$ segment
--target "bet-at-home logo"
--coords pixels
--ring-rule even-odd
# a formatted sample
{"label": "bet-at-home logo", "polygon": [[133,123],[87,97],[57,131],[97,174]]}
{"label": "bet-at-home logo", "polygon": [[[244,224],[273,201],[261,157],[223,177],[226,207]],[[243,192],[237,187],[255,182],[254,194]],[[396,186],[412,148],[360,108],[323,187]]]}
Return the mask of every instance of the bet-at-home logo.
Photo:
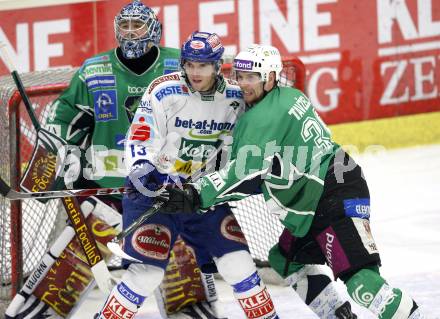
{"label": "bet-at-home logo", "polygon": [[216,147],[217,141],[204,141],[192,140],[181,138],[181,144],[179,150],[179,158],[185,161],[193,160],[202,162],[209,158],[216,151]]}

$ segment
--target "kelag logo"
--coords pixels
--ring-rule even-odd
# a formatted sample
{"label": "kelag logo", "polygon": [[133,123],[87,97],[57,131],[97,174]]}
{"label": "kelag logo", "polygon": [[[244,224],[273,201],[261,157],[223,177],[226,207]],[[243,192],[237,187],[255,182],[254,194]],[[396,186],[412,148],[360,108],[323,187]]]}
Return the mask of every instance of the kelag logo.
{"label": "kelag logo", "polygon": [[213,152],[216,152],[216,147],[217,141],[204,141],[192,140],[181,138],[181,144],[179,150],[178,155],[181,159],[187,161],[191,160],[200,161],[204,161],[210,157]]}

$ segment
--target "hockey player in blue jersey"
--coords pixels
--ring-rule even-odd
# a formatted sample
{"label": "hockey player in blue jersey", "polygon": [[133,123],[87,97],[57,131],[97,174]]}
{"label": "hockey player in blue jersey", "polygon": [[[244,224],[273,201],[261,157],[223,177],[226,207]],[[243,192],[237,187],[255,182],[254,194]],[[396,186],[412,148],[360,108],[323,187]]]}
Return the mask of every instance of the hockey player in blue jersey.
{"label": "hockey player in blue jersey", "polygon": [[[124,228],[150,207],[154,200],[154,191],[164,183],[184,181],[213,157],[230,134],[244,106],[239,88],[220,74],[221,60],[224,49],[217,35],[204,32],[194,32],[182,46],[181,55],[181,71],[162,76],[151,83],[142,99],[127,136],[125,160],[130,174],[126,181],[129,187],[139,186],[137,190],[125,196],[123,200],[123,222]],[[257,271],[247,246],[246,239],[228,205],[221,205],[215,208],[216,214],[196,215],[173,215],[157,213],[125,239],[123,248],[126,253],[140,262],[130,263],[120,283],[113,289],[100,313],[99,318],[131,318],[145,299],[149,297],[162,280],[169,259],[170,249],[179,235],[191,246],[199,252],[196,256],[199,265],[203,265],[214,259],[218,271],[233,288],[235,296],[247,318],[278,318],[270,296]]]}

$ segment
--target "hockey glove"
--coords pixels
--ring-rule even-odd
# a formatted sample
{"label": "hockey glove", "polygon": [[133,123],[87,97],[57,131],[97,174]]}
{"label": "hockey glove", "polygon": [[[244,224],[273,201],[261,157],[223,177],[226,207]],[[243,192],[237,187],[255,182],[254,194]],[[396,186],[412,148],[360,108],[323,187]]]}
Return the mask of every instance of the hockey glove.
{"label": "hockey glove", "polygon": [[142,160],[136,162],[133,166],[127,179],[125,186],[132,189],[128,194],[129,198],[134,200],[141,194],[148,197],[155,197],[156,193],[161,187],[165,183],[168,181],[168,175],[158,172],[154,165],[147,160]]}
{"label": "hockey glove", "polygon": [[199,211],[200,205],[200,198],[198,193],[196,189],[190,184],[183,184],[183,190],[174,184],[169,184],[161,194],[156,199],[156,201],[164,202],[160,212],[171,214],[182,213],[195,213]]}

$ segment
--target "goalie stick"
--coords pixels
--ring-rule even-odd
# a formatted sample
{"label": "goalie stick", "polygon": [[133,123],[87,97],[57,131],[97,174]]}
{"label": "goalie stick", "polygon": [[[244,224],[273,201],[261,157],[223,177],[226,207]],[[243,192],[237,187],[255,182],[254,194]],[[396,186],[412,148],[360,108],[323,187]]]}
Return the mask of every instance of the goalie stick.
{"label": "goalie stick", "polygon": [[[58,259],[62,253],[75,236],[75,231],[69,222],[66,227],[43,257],[32,273],[28,277],[24,285],[11,301],[6,310],[6,318],[32,318],[32,314],[40,315],[46,311],[48,307],[43,301],[34,295],[34,291],[45,279],[46,274],[48,274],[52,266]],[[84,201],[81,205],[82,210],[86,219],[92,214],[96,218],[100,219],[112,227],[120,228],[121,219],[121,215],[111,207],[100,201],[97,198],[91,197]],[[93,280],[90,285],[86,288],[85,294],[97,284]],[[82,299],[74,307],[70,312],[71,315],[80,305]],[[56,284],[52,287],[56,291]],[[57,304],[55,301],[53,304]]]}
{"label": "goalie stick", "polygon": [[[42,280],[65,248],[75,235],[75,231],[69,223],[58,237],[49,250],[42,258],[39,264],[35,268],[33,272],[31,273],[21,289],[14,297],[6,310],[5,315],[13,318],[18,315],[24,304],[25,303]],[[84,213],[84,217],[87,218],[91,210]]]}
{"label": "goalie stick", "polygon": [[[105,293],[109,293],[113,286],[110,273],[99,250],[95,239],[85,223],[85,219],[76,199],[63,196],[62,201],[67,213],[69,219],[73,226],[80,243],[97,284],[100,289]],[[11,74],[24,103],[32,123],[38,135],[46,146],[47,150],[54,154],[58,154],[59,147],[67,144],[63,139],[53,134],[42,128],[36,116],[19,75],[7,51],[4,43],[0,41],[0,53],[3,57],[3,59]],[[14,192],[2,179],[0,186],[5,196],[13,196]],[[80,236],[85,237],[85,241],[80,239]],[[40,197],[37,194],[35,198]]]}
{"label": "goalie stick", "polygon": [[97,188],[85,189],[59,190],[39,192],[34,192],[30,193],[13,190],[0,176],[0,194],[4,197],[10,200],[18,200],[41,199],[51,199],[67,197],[83,197],[96,196],[109,195],[124,194],[131,190],[130,188],[121,187],[117,188]]}
{"label": "goalie stick", "polygon": [[[39,192],[30,193],[24,192],[19,192],[11,189],[11,188],[0,176],[0,194],[10,200],[25,200],[41,198],[49,199],[52,198],[58,198],[78,196],[94,196],[99,195],[122,194],[126,193],[132,189],[122,187],[120,188],[104,188],[88,189],[66,190]],[[119,245],[123,238],[130,234],[151,216],[158,212],[163,204],[164,203],[159,202],[154,205],[131,224],[127,228],[117,235],[113,241],[107,244],[108,248],[116,255],[123,258],[130,259],[122,250]]]}
{"label": "goalie stick", "polygon": [[36,131],[45,130],[41,126],[32,107],[30,100],[25,91],[24,86],[16,69],[15,68],[13,63],[9,56],[8,52],[6,50],[6,45],[2,42],[0,42],[0,51],[3,58],[5,64],[9,70],[19,92],[34,127],[35,127]]}

